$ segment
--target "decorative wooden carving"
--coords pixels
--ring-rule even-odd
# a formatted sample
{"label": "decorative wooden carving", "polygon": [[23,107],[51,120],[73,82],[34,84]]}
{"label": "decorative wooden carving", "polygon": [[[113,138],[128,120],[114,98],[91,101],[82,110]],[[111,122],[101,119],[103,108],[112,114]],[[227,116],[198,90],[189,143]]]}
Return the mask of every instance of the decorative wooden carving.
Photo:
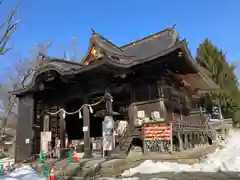
{"label": "decorative wooden carving", "polygon": [[100,58],[100,56],[101,58],[103,54],[93,45],[90,46],[92,47],[90,47],[87,55],[84,61],[82,62],[86,65],[88,65],[94,61]]}
{"label": "decorative wooden carving", "polygon": [[97,58],[98,54],[98,53],[95,47],[93,47],[91,51],[91,55],[95,58]]}
{"label": "decorative wooden carving", "polygon": [[96,37],[94,34],[90,40],[90,43],[87,54],[84,60],[83,59],[83,64],[88,65],[94,61],[100,58],[101,56],[102,58],[103,52],[101,52],[101,50],[97,47],[96,46],[94,43],[95,40],[94,40]]}

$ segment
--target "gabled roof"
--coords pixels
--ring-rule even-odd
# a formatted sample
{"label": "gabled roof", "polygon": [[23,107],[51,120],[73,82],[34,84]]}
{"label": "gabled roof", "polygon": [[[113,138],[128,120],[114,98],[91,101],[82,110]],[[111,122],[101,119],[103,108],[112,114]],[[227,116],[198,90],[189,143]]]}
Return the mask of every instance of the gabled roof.
{"label": "gabled roof", "polygon": [[121,47],[125,55],[134,56],[137,58],[135,59],[141,59],[158,53],[172,47],[173,46],[178,42],[178,34],[176,30],[174,29],[175,25],[154,34],[138,40]]}
{"label": "gabled roof", "polygon": [[70,73],[79,69],[84,68],[82,67],[86,66],[80,63],[72,62],[60,59],[48,57],[46,57],[46,58],[41,65],[35,68],[36,69],[32,71],[25,80],[23,84],[23,88],[26,88],[31,87],[31,86],[38,75],[44,72],[48,71],[53,70],[57,72],[61,75],[64,75],[64,73],[68,72]]}
{"label": "gabled roof", "polygon": [[101,35],[92,29],[92,38],[93,38],[95,43],[98,45],[102,46],[102,48],[113,52],[114,53],[118,54],[122,54],[122,49],[117,46],[110,41],[105,38]]}
{"label": "gabled roof", "polygon": [[[30,88],[33,87],[36,77],[40,74],[44,72],[49,70],[53,70],[57,71],[61,75],[67,75],[78,74],[95,68],[102,65],[108,65],[117,67],[122,68],[129,68],[158,58],[158,61],[162,61],[159,58],[173,52],[181,51],[184,55],[184,60],[189,66],[197,76],[194,78],[201,79],[201,83],[208,84],[209,87],[216,88],[216,84],[203,75],[204,74],[193,59],[188,48],[185,40],[179,41],[178,34],[172,25],[172,27],[165,29],[162,31],[136,41],[121,47],[118,47],[99,34],[94,31],[94,29],[90,39],[90,43],[87,54],[81,63],[76,63],[58,59],[54,58],[47,57],[45,63],[38,67],[30,78],[32,80],[26,85]],[[14,92],[14,94],[20,94],[26,91],[25,87],[24,89]],[[186,79],[188,77],[183,77],[184,75],[180,78]]]}
{"label": "gabled roof", "polygon": [[100,58],[101,55],[106,55],[116,59],[116,58],[120,60],[137,60],[149,57],[150,56],[157,54],[174,46],[178,41],[178,34],[175,30],[173,25],[171,27],[147,37],[141,39],[121,47],[119,47],[115,45],[99,34],[97,33],[93,30],[92,36],[90,39],[90,44],[88,50],[87,56],[83,59],[83,64],[89,64],[90,60],[92,62],[93,57],[90,56],[93,49],[96,51]]}
{"label": "gabled roof", "polygon": [[107,56],[115,58],[125,58],[130,59],[134,57],[126,55],[125,55],[121,48],[118,47],[99,34],[93,30],[92,31],[92,36],[91,36],[87,54],[86,55],[83,59],[82,62],[83,64],[87,65],[97,59],[103,56]]}

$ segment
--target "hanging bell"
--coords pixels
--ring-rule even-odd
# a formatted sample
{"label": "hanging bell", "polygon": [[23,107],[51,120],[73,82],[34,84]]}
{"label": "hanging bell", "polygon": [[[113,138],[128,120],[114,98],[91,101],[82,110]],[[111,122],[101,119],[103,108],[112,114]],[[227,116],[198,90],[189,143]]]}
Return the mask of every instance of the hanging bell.
{"label": "hanging bell", "polygon": [[89,106],[89,110],[92,115],[93,111],[93,110],[91,106]]}
{"label": "hanging bell", "polygon": [[66,113],[63,109],[62,116],[64,120],[66,116]]}
{"label": "hanging bell", "polygon": [[79,119],[82,119],[81,109],[80,111],[79,109]]}

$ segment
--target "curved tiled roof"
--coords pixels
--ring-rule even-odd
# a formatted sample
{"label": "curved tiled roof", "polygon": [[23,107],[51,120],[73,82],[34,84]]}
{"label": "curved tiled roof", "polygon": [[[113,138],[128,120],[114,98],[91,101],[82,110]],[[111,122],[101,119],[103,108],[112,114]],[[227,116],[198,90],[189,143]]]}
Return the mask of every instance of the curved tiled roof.
{"label": "curved tiled roof", "polygon": [[112,43],[102,36],[95,32],[94,31],[92,38],[93,44],[101,49],[101,51],[102,51],[107,55],[117,57],[123,57],[132,58],[133,56],[126,55],[121,48],[118,47]]}
{"label": "curved tiled roof", "polygon": [[[178,41],[178,34],[174,28],[174,26],[171,27],[164,30],[144,38],[138,40],[122,47],[119,47],[115,45],[111,42],[93,30],[93,33],[90,42],[89,52],[91,50],[90,46],[94,45],[99,48],[101,52],[102,52],[106,55],[112,57],[117,58],[120,60],[137,60],[146,58],[155,54],[157,54],[166,50],[174,46]],[[86,56],[83,61],[84,62],[87,57],[88,56]]]}
{"label": "curved tiled roof", "polygon": [[162,52],[174,46],[178,41],[178,34],[173,27],[170,27],[160,32],[137,41],[122,47],[123,51],[124,54],[130,56],[135,56],[136,61],[138,59],[140,59],[145,58],[154,54],[156,54],[160,52]]}
{"label": "curved tiled roof", "polygon": [[96,46],[100,47],[102,51],[103,51],[108,55],[112,55],[119,58],[120,59],[125,58],[135,60],[146,58],[154,54],[156,54],[170,48],[176,44],[178,40],[178,34],[174,28],[174,26],[171,27],[163,30],[164,31],[159,32],[147,37],[138,40],[132,43],[126,45],[122,47],[118,47],[109,41],[105,38],[94,31],[92,36],[93,42]]}
{"label": "curved tiled roof", "polygon": [[57,58],[52,58],[48,57],[41,66],[36,67],[28,76],[25,80],[23,86],[24,88],[31,87],[35,80],[38,75],[44,72],[51,70],[53,70],[60,74],[60,75],[64,75],[66,72],[70,72],[75,71],[84,67],[85,66],[79,63],[71,62],[63,60],[55,59]]}
{"label": "curved tiled roof", "polygon": [[[180,50],[184,52],[188,60],[186,61],[194,71],[200,75],[202,79],[206,80],[206,78],[201,75],[201,71],[193,60],[187,47],[187,44],[185,40],[179,41],[178,34],[174,29],[174,26],[173,26],[162,31],[147,37],[126,45],[122,47],[118,47],[94,31],[90,41],[90,45],[89,50],[90,51],[93,45],[99,48],[101,52],[103,52],[104,56],[100,56],[101,60],[91,64],[86,65],[79,63],[71,62],[54,58],[47,57],[45,63],[37,68],[34,72],[29,78],[28,82],[25,86],[33,87],[36,77],[40,74],[47,71],[52,70],[57,71],[61,75],[67,75],[78,74],[95,68],[99,66],[107,64],[107,65],[120,67],[121,68],[128,68],[157,58],[163,56],[176,50]],[[24,89],[19,91],[15,94],[26,91]],[[85,59],[88,57],[87,55]]]}

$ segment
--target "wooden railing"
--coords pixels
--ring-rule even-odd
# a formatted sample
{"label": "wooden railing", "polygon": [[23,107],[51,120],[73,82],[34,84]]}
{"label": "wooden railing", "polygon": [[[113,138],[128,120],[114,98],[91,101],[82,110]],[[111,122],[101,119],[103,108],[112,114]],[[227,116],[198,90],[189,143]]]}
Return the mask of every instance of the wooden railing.
{"label": "wooden railing", "polygon": [[203,116],[199,113],[193,113],[192,115],[190,114],[187,116],[182,116],[182,119],[177,121],[173,121],[173,126],[178,129],[180,128],[183,129],[194,129],[198,130],[199,129],[203,130],[205,127],[205,120]]}
{"label": "wooden railing", "polygon": [[129,128],[131,127],[127,126],[125,130],[119,138],[118,141],[119,142],[118,146],[120,149],[121,151],[122,149],[126,144],[127,143],[129,143],[129,146],[131,142],[128,141],[131,140],[136,137],[142,136],[143,135],[142,132],[142,127],[133,127],[133,130],[132,128],[131,133],[129,133],[130,129]]}
{"label": "wooden railing", "polygon": [[124,145],[128,137],[128,127],[129,129],[128,125],[121,135],[118,140],[119,145],[118,145],[120,149],[121,151],[121,149]]}
{"label": "wooden railing", "polygon": [[133,131],[132,136],[143,136],[142,126],[137,126],[139,127],[135,127]]}
{"label": "wooden railing", "polygon": [[173,126],[174,131],[186,131],[184,130],[189,131],[205,131],[206,129],[205,125],[201,124],[191,124],[188,122],[189,123],[185,122],[176,123],[176,122],[172,124]]}
{"label": "wooden railing", "polygon": [[181,104],[182,105],[184,105],[190,108],[190,101],[188,97],[184,94],[179,91],[175,90],[174,88],[169,86],[170,87],[162,87],[164,99],[168,99],[169,100],[174,101]]}

